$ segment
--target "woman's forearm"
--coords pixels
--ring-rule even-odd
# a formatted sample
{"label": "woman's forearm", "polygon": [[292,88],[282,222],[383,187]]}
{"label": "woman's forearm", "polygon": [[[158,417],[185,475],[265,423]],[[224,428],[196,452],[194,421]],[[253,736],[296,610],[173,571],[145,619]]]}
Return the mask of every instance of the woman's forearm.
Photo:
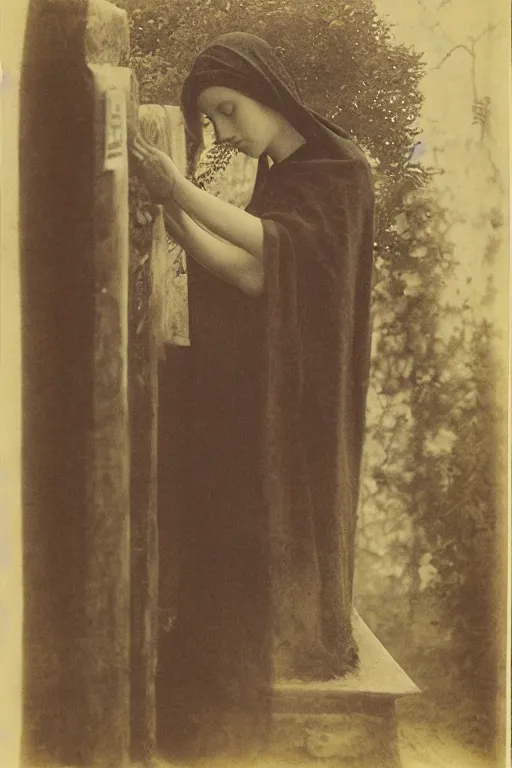
{"label": "woman's forearm", "polygon": [[177,242],[194,258],[210,271],[222,279],[233,284],[249,295],[259,296],[263,289],[263,225],[261,220],[234,206],[219,200],[205,191],[199,189],[180,173],[169,156],[149,144],[141,137],[136,137],[130,150],[137,161],[150,192],[163,205],[166,221]]}
{"label": "woman's forearm", "polygon": [[167,202],[171,206],[171,200],[202,228],[249,254],[260,261],[263,261],[263,225],[260,219],[235,206],[221,200],[207,192],[198,188],[181,174],[169,156],[149,144],[141,137],[136,137],[131,148],[131,152],[139,164],[152,196],[165,206]]}
{"label": "woman's forearm", "polygon": [[215,236],[201,227],[188,215],[182,210],[177,207],[175,203],[168,202],[164,204],[164,216],[172,237],[187,253],[219,278],[235,286],[247,295],[255,297],[260,296],[263,290],[263,262],[247,251]]}
{"label": "woman's forearm", "polygon": [[224,240],[244,250],[260,261],[263,259],[263,226],[260,219],[237,207],[220,199],[196,186],[184,177],[180,177],[175,180],[173,192],[173,199],[190,217],[200,225]]}

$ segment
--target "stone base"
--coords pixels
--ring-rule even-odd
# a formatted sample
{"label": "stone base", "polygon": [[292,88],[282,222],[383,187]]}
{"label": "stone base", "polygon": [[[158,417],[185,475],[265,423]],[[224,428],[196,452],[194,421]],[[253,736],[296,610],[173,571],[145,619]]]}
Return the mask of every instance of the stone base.
{"label": "stone base", "polygon": [[[237,762],[225,758],[205,759],[195,764],[196,768],[293,768],[316,766],[326,768],[401,768],[395,703],[400,697],[418,694],[419,690],[356,613],[353,618],[354,635],[359,648],[360,666],[359,671],[339,680],[314,683],[295,681],[277,684],[274,689],[272,725],[266,750],[253,760]],[[191,768],[191,766],[157,757],[145,763],[132,763],[131,768]]]}
{"label": "stone base", "polygon": [[402,696],[417,694],[419,690],[377,639],[356,613],[353,622],[355,637],[359,647],[360,665],[359,671],[339,680],[318,683],[286,682],[275,686],[273,722],[268,753],[275,765],[292,764],[296,766],[316,765],[361,768],[399,768],[400,760],[398,751],[395,701]]}
{"label": "stone base", "polygon": [[380,716],[361,713],[330,715],[281,714],[275,715],[268,752],[278,764],[338,766],[351,766],[359,768],[399,768],[400,762],[398,752],[396,722],[393,705]]}

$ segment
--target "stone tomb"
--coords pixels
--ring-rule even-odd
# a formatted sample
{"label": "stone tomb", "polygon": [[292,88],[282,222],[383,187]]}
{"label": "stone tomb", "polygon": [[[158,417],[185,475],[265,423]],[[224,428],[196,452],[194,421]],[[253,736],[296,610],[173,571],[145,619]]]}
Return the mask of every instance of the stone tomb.
{"label": "stone tomb", "polygon": [[[128,63],[129,39],[126,13],[102,0],[33,0],[28,11],[20,96],[20,247],[23,335],[23,429],[24,655],[23,747],[25,761],[44,761],[54,765],[127,766],[133,760],[149,760],[155,749],[156,576],[157,560],[155,485],[156,340],[149,315],[154,303],[153,282],[147,266],[156,218],[155,210],[129,188],[127,134],[137,121],[136,94]],[[137,224],[129,227],[129,201]],[[134,298],[143,282],[144,301]]]}

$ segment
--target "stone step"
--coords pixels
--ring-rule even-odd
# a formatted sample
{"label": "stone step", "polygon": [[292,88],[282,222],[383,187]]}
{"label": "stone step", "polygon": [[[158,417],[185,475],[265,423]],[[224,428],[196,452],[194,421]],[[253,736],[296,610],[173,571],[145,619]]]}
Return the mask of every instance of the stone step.
{"label": "stone step", "polygon": [[359,647],[360,665],[358,670],[344,678],[325,682],[288,681],[275,684],[273,703],[273,717],[268,757],[277,765],[293,764],[297,765],[348,766],[355,768],[400,768],[395,701],[401,697],[419,694],[419,689],[392,657],[359,616],[354,612],[353,621],[354,635]]}
{"label": "stone step", "polygon": [[291,681],[276,683],[274,691],[274,711],[300,711],[318,711],[328,712],[339,706],[345,711],[347,705],[355,705],[358,700],[369,702],[373,699],[378,700],[392,700],[419,693],[419,689],[379,641],[358,614],[353,612],[353,626],[354,636],[359,648],[360,660],[359,669],[343,678],[324,682],[311,682]]}

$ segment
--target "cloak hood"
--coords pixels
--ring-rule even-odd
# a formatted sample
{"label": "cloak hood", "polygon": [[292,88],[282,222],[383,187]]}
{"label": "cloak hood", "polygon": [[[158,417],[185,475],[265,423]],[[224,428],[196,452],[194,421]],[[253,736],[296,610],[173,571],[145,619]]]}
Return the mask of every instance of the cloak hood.
{"label": "cloak hood", "polygon": [[201,143],[201,117],[198,105],[199,96],[207,87],[218,86],[230,88],[261,103],[281,115],[307,140],[318,140],[336,144],[340,138],[349,139],[349,134],[305,105],[292,78],[276,53],[263,39],[249,33],[233,32],[221,36],[206,47],[197,57],[190,73],[184,83],[181,100],[185,121],[194,141]]}

